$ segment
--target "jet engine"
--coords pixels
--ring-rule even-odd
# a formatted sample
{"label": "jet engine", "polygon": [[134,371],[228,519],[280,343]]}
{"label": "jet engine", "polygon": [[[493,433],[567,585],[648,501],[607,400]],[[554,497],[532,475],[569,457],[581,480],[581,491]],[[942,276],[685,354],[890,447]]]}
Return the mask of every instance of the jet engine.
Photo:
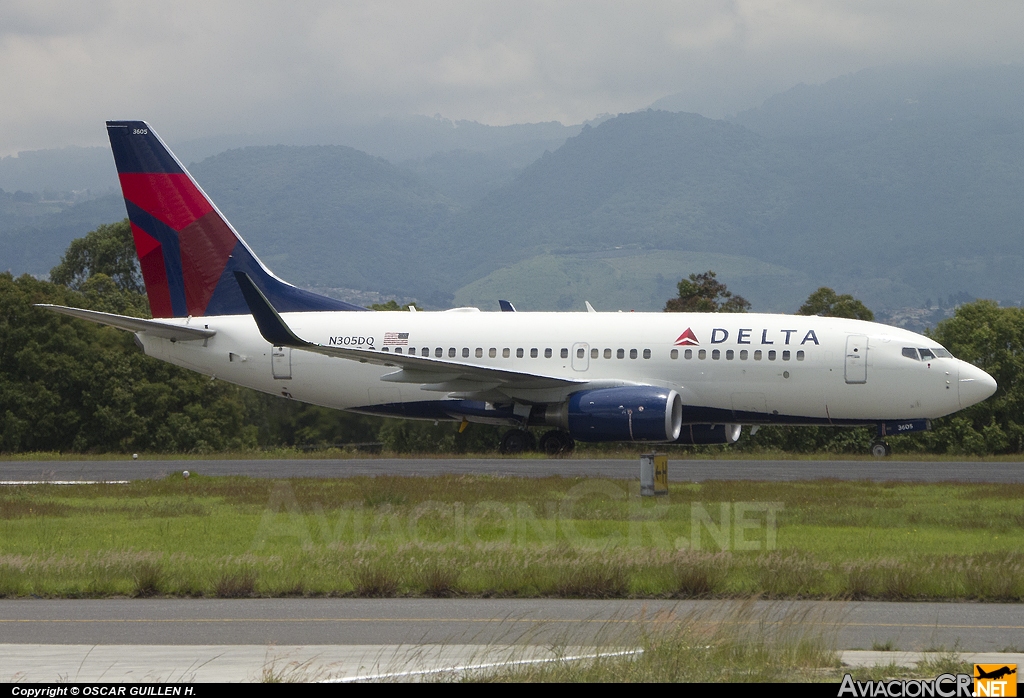
{"label": "jet engine", "polygon": [[572,394],[565,403],[546,406],[543,415],[544,423],[561,428],[577,440],[586,442],[623,441],[673,442],[680,437],[682,426],[682,404],[680,396],[674,390],[649,386],[638,386],[587,390]]}
{"label": "jet engine", "polygon": [[739,439],[742,425],[738,424],[689,424],[682,427],[678,438],[673,441],[678,444],[728,444],[735,443]]}

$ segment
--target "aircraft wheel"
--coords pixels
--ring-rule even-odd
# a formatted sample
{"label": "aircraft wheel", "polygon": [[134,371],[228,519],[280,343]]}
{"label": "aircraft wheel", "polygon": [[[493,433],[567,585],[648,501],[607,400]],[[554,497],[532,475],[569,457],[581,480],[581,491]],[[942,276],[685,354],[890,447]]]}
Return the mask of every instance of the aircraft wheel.
{"label": "aircraft wheel", "polygon": [[891,453],[891,449],[887,443],[879,441],[872,444],[870,451],[872,456],[879,458],[883,458],[889,456]]}
{"label": "aircraft wheel", "polygon": [[531,450],[535,447],[535,441],[533,436],[530,432],[523,429],[514,429],[505,433],[502,438],[499,448],[499,453],[512,455]]}
{"label": "aircraft wheel", "polygon": [[565,432],[557,430],[553,430],[544,434],[540,439],[540,449],[549,456],[558,456],[570,453],[574,450],[575,443],[571,436]]}

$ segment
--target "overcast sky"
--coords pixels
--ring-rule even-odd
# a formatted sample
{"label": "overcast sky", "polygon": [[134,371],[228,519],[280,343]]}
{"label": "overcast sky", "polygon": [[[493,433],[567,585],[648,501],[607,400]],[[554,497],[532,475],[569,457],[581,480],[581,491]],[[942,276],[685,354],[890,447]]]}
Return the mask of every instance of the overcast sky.
{"label": "overcast sky", "polygon": [[665,2],[469,1],[258,2],[254,0],[95,1],[0,0],[0,156],[27,149],[105,143],[104,119],[144,118],[169,141],[219,134],[286,130],[293,124],[329,129],[331,124],[383,115],[426,114],[498,124],[558,120],[569,125],[602,114],[637,110],[669,94],[684,92],[687,108],[713,117],[751,106],[800,82],[818,83],[862,68],[893,63],[1024,63],[1024,3],[1019,0],[848,0],[677,0]]}

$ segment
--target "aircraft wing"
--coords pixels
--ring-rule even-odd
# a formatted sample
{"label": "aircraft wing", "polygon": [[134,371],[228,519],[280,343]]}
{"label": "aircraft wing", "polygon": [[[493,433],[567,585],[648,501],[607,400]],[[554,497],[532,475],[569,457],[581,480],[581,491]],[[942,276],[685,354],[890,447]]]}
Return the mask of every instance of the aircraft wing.
{"label": "aircraft wing", "polygon": [[245,273],[236,271],[235,275],[250,310],[263,337],[274,346],[286,346],[329,356],[389,367],[397,367],[399,371],[383,376],[382,381],[423,384],[425,389],[443,391],[483,390],[504,387],[519,389],[536,389],[566,387],[587,384],[587,380],[556,377],[468,364],[427,357],[384,353],[344,347],[321,345],[304,340],[295,334],[260,290]]}
{"label": "aircraft wing", "polygon": [[215,331],[196,327],[184,326],[158,320],[145,319],[63,306],[50,304],[36,304],[35,306],[66,315],[99,323],[105,325],[132,332],[141,332],[176,341],[181,341],[205,339],[214,335]]}

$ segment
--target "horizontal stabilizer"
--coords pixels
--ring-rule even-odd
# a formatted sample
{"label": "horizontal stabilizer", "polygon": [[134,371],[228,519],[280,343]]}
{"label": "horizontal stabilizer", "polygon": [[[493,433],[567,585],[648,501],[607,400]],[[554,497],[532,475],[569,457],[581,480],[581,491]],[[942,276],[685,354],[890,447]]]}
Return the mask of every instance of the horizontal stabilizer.
{"label": "horizontal stabilizer", "polygon": [[182,341],[206,339],[216,334],[213,330],[188,326],[184,326],[158,320],[151,320],[50,304],[36,304],[36,306],[55,312],[132,332],[140,332],[175,341]]}

